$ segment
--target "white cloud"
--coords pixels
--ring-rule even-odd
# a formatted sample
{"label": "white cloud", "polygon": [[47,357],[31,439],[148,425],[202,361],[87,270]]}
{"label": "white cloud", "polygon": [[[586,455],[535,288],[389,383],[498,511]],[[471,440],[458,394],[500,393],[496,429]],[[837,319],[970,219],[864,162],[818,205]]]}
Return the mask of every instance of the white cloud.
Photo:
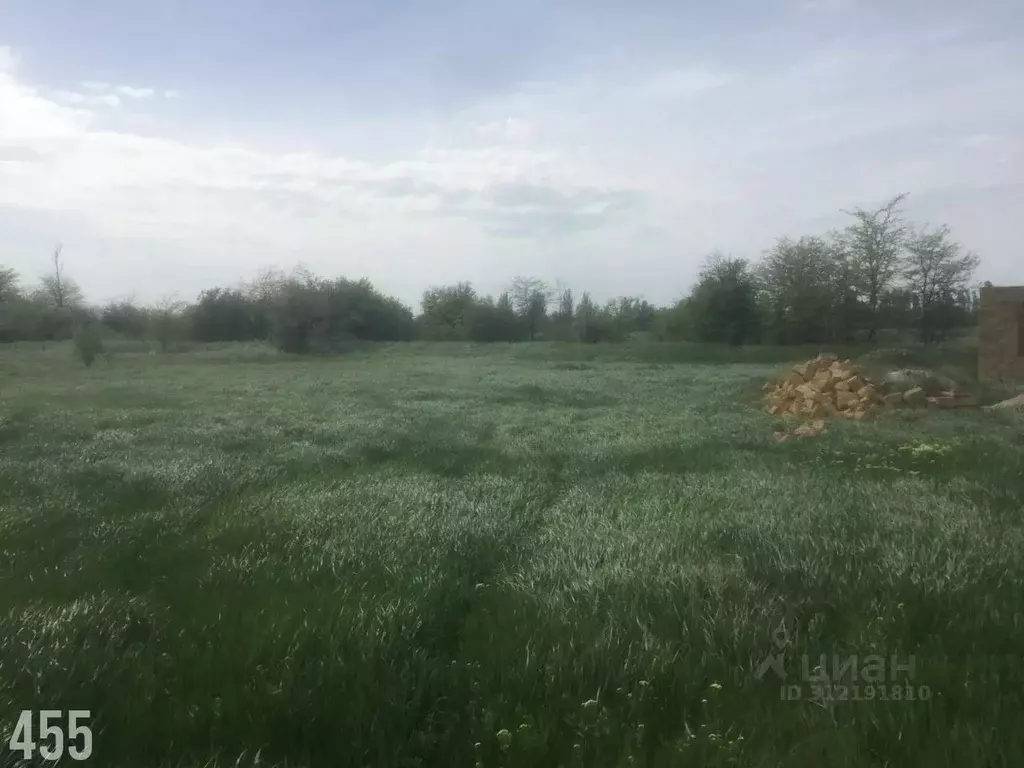
{"label": "white cloud", "polygon": [[[118,110],[126,106],[126,102],[134,102],[152,99],[162,94],[164,98],[177,97],[177,91],[158,91],[152,88],[113,84],[104,81],[86,80],[81,83],[81,91],[56,90],[51,93],[51,99],[55,104],[71,106],[93,112],[97,110]],[[0,74],[4,69],[0,68]]]}
{"label": "white cloud", "polygon": [[739,79],[736,74],[709,68],[679,68],[656,74],[638,87],[638,92],[643,98],[679,98],[716,90]]}
{"label": "white cloud", "polygon": [[0,46],[0,73],[4,73],[13,72],[16,68],[18,61],[14,51],[10,47],[4,46]]}
{"label": "white cloud", "polygon": [[116,108],[120,107],[122,103],[120,97],[114,93],[86,93],[63,91],[56,91],[53,96],[59,101],[68,104],[89,107],[105,107]]}
{"label": "white cloud", "polygon": [[[107,243],[144,241],[153,244],[181,243],[182,259],[209,251],[262,253],[261,262],[287,260],[298,250],[302,258],[345,250],[362,256],[434,247],[449,260],[450,270],[429,259],[411,267],[400,260],[381,270],[380,261],[364,263],[380,278],[399,283],[414,276],[419,287],[441,274],[456,280],[459,254],[500,253],[513,246],[483,244],[488,232],[500,239],[547,236],[562,237],[591,232],[610,221],[628,216],[641,203],[569,156],[535,147],[505,147],[496,135],[491,146],[430,148],[386,162],[369,162],[321,153],[274,153],[237,145],[205,145],[109,129],[99,105],[118,96],[95,87],[85,93],[49,98],[9,76],[0,79],[0,143],[39,153],[40,162],[0,164],[0,209],[18,209],[46,219],[54,217]],[[119,270],[117,279],[132,280],[116,290],[139,289],[144,296],[150,265],[138,261]],[[528,124],[511,119],[500,124],[505,136],[527,140],[531,134]],[[230,279],[245,276],[253,264],[236,262]]]}
{"label": "white cloud", "polygon": [[149,99],[156,95],[156,91],[151,88],[143,88],[121,85],[116,88],[118,93],[129,98],[136,99]]}
{"label": "white cloud", "polygon": [[[434,130],[424,129],[421,115],[396,116],[387,134],[415,137],[402,149],[369,135],[366,154],[270,151],[244,139],[250,124],[239,115],[237,145],[177,139],[154,118],[136,133],[126,127],[125,112],[107,107],[176,97],[175,91],[85,82],[78,94],[47,94],[13,71],[14,53],[0,49],[0,240],[13,217],[70,244],[76,232],[89,267],[81,282],[101,295],[138,290],[140,296],[165,293],[169,284],[185,294],[251,273],[259,265],[305,261],[320,272],[368,275],[409,302],[430,283],[468,278],[493,291],[511,274],[534,273],[602,294],[632,291],[663,302],[687,284],[702,256],[715,247],[752,257],[779,235],[819,231],[843,222],[838,210],[910,191],[909,210],[950,224],[959,238],[983,255],[983,277],[1020,282],[1019,224],[992,214],[1024,203],[1024,106],[1014,95],[1024,90],[1024,62],[1017,49],[959,35],[949,27],[806,44],[781,63],[722,59],[726,65],[638,58],[600,76],[533,83],[452,114],[436,115]],[[202,116],[181,114],[191,136],[202,136]]]}
{"label": "white cloud", "polygon": [[166,99],[176,97],[176,92],[171,90],[163,91],[148,87],[140,87],[95,80],[85,80],[80,84],[84,92],[60,92],[63,98],[74,103],[91,104],[107,104],[111,106],[118,106],[122,97],[133,100],[148,100],[162,94]]}
{"label": "white cloud", "polygon": [[534,138],[536,132],[534,126],[528,121],[511,117],[481,124],[477,128],[477,133],[481,138],[503,141],[525,141]]}
{"label": "white cloud", "polygon": [[0,145],[19,146],[34,150],[47,149],[54,140],[70,140],[78,137],[88,130],[93,118],[92,114],[83,110],[63,106],[43,96],[35,89],[21,83],[11,74],[0,71]]}

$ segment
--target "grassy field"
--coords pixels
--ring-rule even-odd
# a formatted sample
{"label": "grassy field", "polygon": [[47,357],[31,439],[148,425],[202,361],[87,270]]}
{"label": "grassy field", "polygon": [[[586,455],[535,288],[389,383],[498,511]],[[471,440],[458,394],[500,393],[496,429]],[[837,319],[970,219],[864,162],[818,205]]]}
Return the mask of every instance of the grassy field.
{"label": "grassy field", "polygon": [[[1024,766],[1024,416],[1019,412],[915,413],[834,425],[824,438],[774,442],[773,420],[756,410],[760,384],[780,368],[779,350],[740,350],[724,365],[710,348],[396,345],[329,359],[286,359],[257,347],[215,348],[182,355],[119,355],[84,370],[67,347],[0,349],[0,763],[18,712],[25,709],[92,709],[95,765],[112,768],[220,766],[929,766]],[[823,653],[845,665],[884,656],[884,674],[844,681],[846,700],[816,701],[802,661],[814,668]],[[756,672],[776,656],[783,671]]]}

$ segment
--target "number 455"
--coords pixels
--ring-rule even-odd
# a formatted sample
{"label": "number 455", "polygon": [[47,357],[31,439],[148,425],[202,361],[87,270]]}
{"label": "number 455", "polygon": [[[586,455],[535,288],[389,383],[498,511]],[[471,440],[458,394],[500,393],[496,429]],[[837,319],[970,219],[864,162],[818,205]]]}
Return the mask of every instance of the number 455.
{"label": "number 455", "polygon": [[[59,710],[43,710],[38,713],[39,725],[38,736],[41,742],[50,741],[39,745],[39,755],[45,760],[56,761],[61,759],[64,752],[65,734],[61,720],[63,713]],[[79,722],[91,718],[91,712],[87,710],[70,710],[68,714],[68,723],[67,740],[69,744],[68,754],[72,760],[79,761],[88,759],[92,753],[92,732],[88,725]],[[23,759],[30,760],[38,744],[32,739],[33,727],[33,710],[22,711],[8,745],[10,750],[14,752],[22,751]],[[73,743],[81,739],[81,748]]]}

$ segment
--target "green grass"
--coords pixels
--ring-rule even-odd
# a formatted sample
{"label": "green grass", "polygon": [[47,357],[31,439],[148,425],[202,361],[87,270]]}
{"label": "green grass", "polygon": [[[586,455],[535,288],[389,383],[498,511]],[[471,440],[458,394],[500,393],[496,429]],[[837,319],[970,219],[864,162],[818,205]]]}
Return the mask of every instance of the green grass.
{"label": "green grass", "polygon": [[[67,347],[13,346],[0,351],[0,753],[21,709],[92,709],[95,766],[262,766],[1018,766],[1024,764],[1024,420],[1019,412],[928,413],[833,425],[824,438],[775,443],[770,419],[755,407],[760,383],[807,350],[727,350],[668,345],[585,347],[542,345],[385,345],[340,358],[290,359],[256,347],[214,347],[179,355],[113,355],[84,370]],[[782,701],[781,684],[801,684],[800,658],[914,655],[913,689],[929,686],[928,701]],[[786,627],[787,680],[754,672],[770,654],[780,622]]]}

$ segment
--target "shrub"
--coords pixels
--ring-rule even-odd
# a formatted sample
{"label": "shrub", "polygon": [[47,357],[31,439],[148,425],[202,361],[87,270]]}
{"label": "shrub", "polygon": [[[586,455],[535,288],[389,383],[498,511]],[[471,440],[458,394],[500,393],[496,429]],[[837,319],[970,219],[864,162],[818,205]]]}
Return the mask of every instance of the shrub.
{"label": "shrub", "polygon": [[103,350],[103,345],[101,331],[99,323],[89,322],[82,325],[75,333],[73,339],[77,354],[87,368],[91,366],[97,357]]}
{"label": "shrub", "polygon": [[411,312],[399,302],[376,291],[368,281],[322,280],[309,275],[300,275],[279,282],[270,294],[267,303],[271,340],[278,349],[287,353],[334,353],[348,351],[359,341],[393,341],[413,338],[414,325]]}

